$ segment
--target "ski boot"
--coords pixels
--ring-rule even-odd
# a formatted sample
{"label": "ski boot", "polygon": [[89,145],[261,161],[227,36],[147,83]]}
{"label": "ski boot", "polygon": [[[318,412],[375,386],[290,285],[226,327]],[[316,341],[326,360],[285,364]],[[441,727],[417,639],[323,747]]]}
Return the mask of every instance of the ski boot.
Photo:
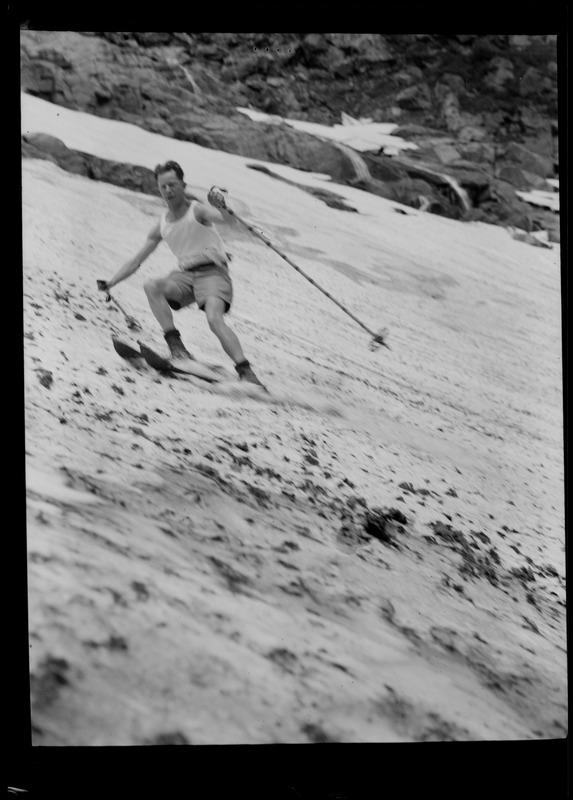
{"label": "ski boot", "polygon": [[163,334],[169,348],[172,359],[178,360],[179,359],[187,359],[194,360],[194,356],[188,351],[181,340],[179,330],[174,329]]}
{"label": "ski boot", "polygon": [[235,369],[238,374],[241,381],[245,381],[261,387],[266,392],[268,391],[258,378],[252,369],[248,360],[244,360],[235,366]]}

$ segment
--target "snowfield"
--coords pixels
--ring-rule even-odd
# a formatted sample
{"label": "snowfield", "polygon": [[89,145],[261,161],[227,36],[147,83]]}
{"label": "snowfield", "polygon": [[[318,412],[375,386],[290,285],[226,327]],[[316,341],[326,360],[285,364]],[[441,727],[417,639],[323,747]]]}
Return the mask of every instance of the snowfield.
{"label": "snowfield", "polygon": [[[267,164],[276,173],[340,193],[359,213],[336,210],[300,189],[248,168],[253,161],[22,96],[22,132],[45,132],[96,156],[150,167],[171,158],[181,162],[189,185],[205,193],[215,183],[241,202],[246,218],[372,329],[388,327],[390,350],[369,351],[368,335],[280,258],[240,226],[220,228],[232,259],[235,299],[230,319],[263,382],[288,399],[280,406],[219,395],[123,362],[110,345],[114,332],[136,343],[120,312],[96,290],[96,280],[109,278],[140,247],[162,209],[160,199],[68,174],[46,160],[23,160],[23,254],[30,645],[34,745],[96,745],[345,742],[562,738],[567,727],[560,267],[559,245],[545,251],[514,240],[500,227],[443,219],[312,175]],[[162,244],[134,276],[112,293],[143,326],[143,339],[164,353],[167,349],[143,293],[143,282],[175,268],[170,252]],[[231,366],[199,311],[188,308],[175,315],[184,343],[206,359]],[[365,529],[363,514],[376,508],[399,511],[383,530]]]}

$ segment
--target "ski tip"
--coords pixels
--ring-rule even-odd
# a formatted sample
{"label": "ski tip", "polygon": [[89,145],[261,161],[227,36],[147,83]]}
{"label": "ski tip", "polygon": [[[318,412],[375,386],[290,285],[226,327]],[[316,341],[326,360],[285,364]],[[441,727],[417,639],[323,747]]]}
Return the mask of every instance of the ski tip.
{"label": "ski tip", "polygon": [[112,341],[114,348],[119,355],[123,358],[137,358],[141,357],[141,353],[124,341],[116,336],[112,336]]}

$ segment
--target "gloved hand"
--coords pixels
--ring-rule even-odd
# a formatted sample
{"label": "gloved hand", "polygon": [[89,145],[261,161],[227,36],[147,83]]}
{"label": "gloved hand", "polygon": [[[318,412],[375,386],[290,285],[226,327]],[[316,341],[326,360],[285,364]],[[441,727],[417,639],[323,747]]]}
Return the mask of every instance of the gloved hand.
{"label": "gloved hand", "polygon": [[226,202],[224,194],[228,190],[220,189],[214,185],[209,191],[208,196],[208,200],[210,204],[219,210],[226,209]]}

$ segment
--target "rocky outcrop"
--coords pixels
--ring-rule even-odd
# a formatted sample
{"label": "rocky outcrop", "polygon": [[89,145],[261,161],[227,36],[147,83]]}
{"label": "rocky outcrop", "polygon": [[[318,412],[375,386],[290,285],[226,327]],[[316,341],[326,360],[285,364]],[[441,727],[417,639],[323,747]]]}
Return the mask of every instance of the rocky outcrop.
{"label": "rocky outcrop", "polygon": [[332,145],[286,126],[259,125],[236,111],[215,79],[203,82],[198,71],[194,88],[179,63],[181,47],[162,48],[161,52],[131,48],[127,51],[117,43],[119,34],[111,39],[87,36],[74,32],[22,32],[22,86],[24,90],[58,104],[95,114],[137,124],[156,133],[245,156],[284,164],[301,169],[325,172],[337,180],[343,181],[354,176],[352,164],[341,151]]}
{"label": "rocky outcrop", "polygon": [[141,166],[128,164],[100,158],[87,153],[70,149],[58,138],[42,133],[31,133],[22,137],[22,153],[24,157],[50,160],[66,171],[84,176],[94,180],[103,181],[135,191],[159,196],[153,171]]}
{"label": "rocky outcrop", "polygon": [[[136,124],[153,132],[256,159],[327,173],[340,183],[362,181],[366,189],[385,196],[393,195],[397,182],[428,179],[388,164],[369,164],[371,179],[358,174],[344,150],[286,126],[255,123],[235,109],[246,105],[270,113],[329,124],[340,121],[341,112],[399,124],[397,134],[416,143],[421,149],[411,155],[428,169],[463,174],[470,197],[484,195],[483,182],[499,181],[517,190],[542,188],[542,180],[558,172],[556,43],[553,36],[378,34],[212,34],[149,32],[75,32],[21,31],[21,61],[22,89],[64,106]],[[503,192],[513,210],[520,201]],[[432,183],[434,192],[442,193],[439,185]]]}

